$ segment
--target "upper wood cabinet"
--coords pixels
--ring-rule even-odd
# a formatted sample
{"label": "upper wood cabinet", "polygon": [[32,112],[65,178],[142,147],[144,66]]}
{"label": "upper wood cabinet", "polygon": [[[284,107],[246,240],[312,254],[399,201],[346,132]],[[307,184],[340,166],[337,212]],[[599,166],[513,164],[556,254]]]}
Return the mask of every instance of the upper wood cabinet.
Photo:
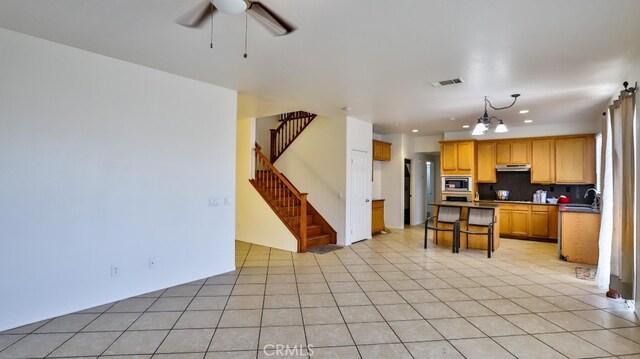
{"label": "upper wood cabinet", "polygon": [[390,161],[391,157],[391,143],[386,142],[377,140],[373,140],[373,160],[384,161]]}
{"label": "upper wood cabinet", "polygon": [[595,138],[591,135],[585,136],[560,138],[555,139],[555,183],[562,184],[579,184],[584,183],[591,184],[595,183]]}
{"label": "upper wood cabinet", "polygon": [[531,143],[530,140],[514,140],[502,141],[496,141],[496,164],[504,165],[509,164],[530,164],[530,147]]}
{"label": "upper wood cabinet", "polygon": [[442,174],[458,174],[473,175],[475,168],[475,141],[454,141],[450,142],[441,142],[441,170]]}
{"label": "upper wood cabinet", "polygon": [[482,183],[496,183],[496,143],[491,141],[477,142],[477,182]]}
{"label": "upper wood cabinet", "polygon": [[540,184],[555,183],[555,152],[554,139],[535,139],[531,141],[531,183]]}

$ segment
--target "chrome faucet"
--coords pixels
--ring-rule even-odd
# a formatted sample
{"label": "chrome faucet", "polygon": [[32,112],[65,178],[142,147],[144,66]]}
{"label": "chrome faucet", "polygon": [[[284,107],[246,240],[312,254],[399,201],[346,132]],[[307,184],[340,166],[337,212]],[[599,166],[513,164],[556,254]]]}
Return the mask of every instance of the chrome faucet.
{"label": "chrome faucet", "polygon": [[589,188],[585,193],[584,198],[587,198],[589,194],[590,190],[594,192],[594,199],[592,204],[591,205],[592,208],[599,208],[600,194],[595,188]]}

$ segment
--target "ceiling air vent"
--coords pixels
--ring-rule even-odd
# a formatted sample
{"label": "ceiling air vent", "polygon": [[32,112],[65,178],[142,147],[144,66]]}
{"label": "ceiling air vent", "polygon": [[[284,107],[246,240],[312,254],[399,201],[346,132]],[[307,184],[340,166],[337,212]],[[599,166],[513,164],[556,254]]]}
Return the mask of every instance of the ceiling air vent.
{"label": "ceiling air vent", "polygon": [[456,78],[454,79],[446,80],[432,83],[432,84],[434,87],[438,87],[450,85],[459,84],[464,82],[465,81],[461,78]]}

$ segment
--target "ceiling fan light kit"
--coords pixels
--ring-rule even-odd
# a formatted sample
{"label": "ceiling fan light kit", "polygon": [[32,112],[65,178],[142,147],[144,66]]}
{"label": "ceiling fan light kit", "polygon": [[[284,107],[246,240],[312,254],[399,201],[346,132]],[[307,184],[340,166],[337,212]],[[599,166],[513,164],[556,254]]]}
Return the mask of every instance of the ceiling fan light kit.
{"label": "ceiling fan light kit", "polygon": [[[213,25],[213,15],[219,10],[225,14],[234,15],[238,15],[243,14],[251,16],[267,30],[275,36],[283,36],[295,31],[295,27],[282,18],[266,6],[258,1],[240,0],[206,0],[201,2],[180,17],[176,19],[176,23],[186,27],[193,28],[201,27],[209,16]],[[246,34],[246,22],[245,24],[245,36]]]}
{"label": "ceiling fan light kit", "polygon": [[237,15],[245,12],[248,8],[247,3],[243,0],[211,0],[211,4],[224,13],[232,15]]}
{"label": "ceiling fan light kit", "polygon": [[[516,102],[520,94],[512,94],[511,97],[513,97],[513,101],[510,105],[503,107],[494,107],[485,95],[484,99],[485,103],[484,114],[478,119],[475,127],[472,133],[473,136],[477,136],[484,135],[491,127],[495,127],[494,133],[504,133],[508,132],[508,128],[504,123],[502,119],[494,116],[489,117],[487,110],[487,104],[494,110],[500,110],[507,109],[513,106]],[[492,124],[492,120],[496,120],[498,124],[494,125]]]}

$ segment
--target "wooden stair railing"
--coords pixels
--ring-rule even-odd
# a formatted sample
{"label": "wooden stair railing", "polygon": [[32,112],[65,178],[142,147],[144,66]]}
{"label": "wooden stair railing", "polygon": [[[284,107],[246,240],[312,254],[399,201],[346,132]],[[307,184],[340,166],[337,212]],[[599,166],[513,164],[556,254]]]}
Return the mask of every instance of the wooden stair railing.
{"label": "wooden stair railing", "polygon": [[307,200],[307,193],[301,193],[284,175],[280,173],[261,151],[261,147],[256,143],[255,154],[255,176],[250,181],[263,198],[291,232],[298,239],[297,251],[303,253],[311,246],[336,242],[337,233]]}
{"label": "wooden stair railing", "polygon": [[280,125],[275,129],[271,129],[270,148],[270,162],[274,163],[309,124],[316,118],[315,114],[302,111],[296,111],[280,115]]}

